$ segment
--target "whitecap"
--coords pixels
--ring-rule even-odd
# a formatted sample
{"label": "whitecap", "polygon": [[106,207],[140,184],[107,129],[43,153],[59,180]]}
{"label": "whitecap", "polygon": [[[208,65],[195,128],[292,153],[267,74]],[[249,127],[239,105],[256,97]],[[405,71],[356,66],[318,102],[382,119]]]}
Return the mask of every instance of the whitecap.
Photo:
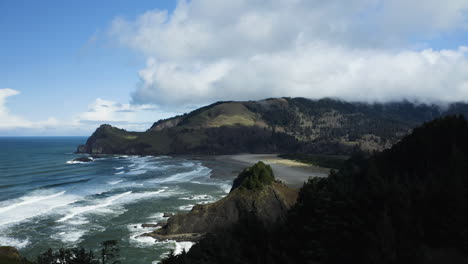
{"label": "whitecap", "polygon": [[65,191],[60,192],[48,195],[31,195],[23,197],[15,201],[20,201],[15,203],[14,203],[0,209],[1,216],[0,219],[0,225],[16,224],[22,221],[47,213],[52,211],[57,208],[66,206],[73,203],[77,201],[77,196],[73,195],[65,195]]}
{"label": "whitecap", "polygon": [[143,234],[136,234],[130,236],[130,242],[133,246],[138,247],[145,247],[154,246],[154,245],[156,241],[154,238],[147,236],[140,236]]}
{"label": "whitecap", "polygon": [[196,205],[192,204],[188,204],[188,205],[179,206],[179,208],[178,206],[179,210],[185,211],[189,211]]}
{"label": "whitecap", "polygon": [[217,186],[223,190],[223,192],[228,194],[230,191],[232,187],[232,183],[222,182],[218,181],[208,182],[192,181],[191,183],[207,185],[213,185]]}
{"label": "whitecap", "polygon": [[174,182],[188,181],[189,180],[197,177],[208,176],[212,170],[208,168],[200,165],[193,170],[188,172],[177,173],[166,178],[158,179],[151,180],[151,182],[161,183]]}
{"label": "whitecap", "polygon": [[93,201],[93,205],[86,205],[74,207],[70,208],[66,214],[56,222],[64,222],[68,220],[73,218],[78,215],[90,213],[99,214],[114,214],[118,211],[119,215],[120,214],[126,211],[124,208],[119,208],[117,211],[114,207],[122,204],[133,203],[139,200],[162,196],[171,196],[179,193],[175,191],[166,192],[167,188],[162,188],[156,191],[138,192],[134,192],[130,191],[112,196],[107,198]]}
{"label": "whitecap", "polygon": [[28,238],[24,239],[20,239],[3,236],[0,236],[0,245],[5,246],[10,246],[20,249],[24,248],[30,244],[30,242]]}
{"label": "whitecap", "polygon": [[232,184],[223,183],[218,186],[226,193],[229,193],[232,188]]}
{"label": "whitecap", "polygon": [[138,175],[143,174],[147,172],[147,170],[135,169],[136,170],[132,170],[126,174],[133,175]]}
{"label": "whitecap", "polygon": [[27,196],[20,198],[21,202],[11,204],[5,207],[0,208],[0,213],[22,206],[30,204],[37,203],[41,201],[57,197],[62,195],[66,192],[64,191],[63,191],[49,195],[39,196]]}
{"label": "whitecap", "polygon": [[181,197],[178,199],[185,200],[212,200],[214,199],[213,196],[205,194],[201,194],[203,195],[192,195],[188,197]]}
{"label": "whitecap", "polygon": [[191,162],[184,162],[183,161],[182,166],[187,167],[191,167],[195,165],[195,163]]}
{"label": "whitecap", "polygon": [[76,217],[73,219],[68,221],[67,224],[79,226],[84,225],[89,223],[89,221],[83,217]]}
{"label": "whitecap", "polygon": [[181,254],[183,251],[188,252],[190,249],[195,243],[193,242],[186,241],[184,242],[175,242],[176,246],[174,250],[174,254],[177,255]]}
{"label": "whitecap", "polygon": [[142,227],[142,224],[138,223],[140,224],[131,224],[127,225],[127,229],[132,233],[129,237],[129,241],[133,246],[138,247],[145,247],[154,246],[154,245],[156,241],[154,238],[146,236],[142,236],[143,234],[148,233],[153,231],[158,228],[152,227]]}
{"label": "whitecap", "polygon": [[123,180],[117,180],[113,181],[109,181],[108,184],[113,185],[115,185],[119,183],[123,182]]}
{"label": "whitecap", "polygon": [[90,205],[78,207],[75,207],[70,209],[70,213],[56,221],[59,222],[63,222],[76,216],[77,215],[104,208],[113,204],[113,202],[126,196],[132,193],[133,192],[129,191],[127,192],[112,196],[106,199],[102,202],[94,205]]}
{"label": "whitecap", "polygon": [[[54,239],[60,240],[64,243],[68,244],[80,242],[81,241],[81,237],[87,233],[85,230],[79,229],[69,229],[69,230],[56,233],[50,236]],[[67,229],[64,227],[62,227],[58,229]]]}
{"label": "whitecap", "polygon": [[65,162],[68,164],[85,164],[90,162],[88,162],[78,161],[74,160],[70,160]]}

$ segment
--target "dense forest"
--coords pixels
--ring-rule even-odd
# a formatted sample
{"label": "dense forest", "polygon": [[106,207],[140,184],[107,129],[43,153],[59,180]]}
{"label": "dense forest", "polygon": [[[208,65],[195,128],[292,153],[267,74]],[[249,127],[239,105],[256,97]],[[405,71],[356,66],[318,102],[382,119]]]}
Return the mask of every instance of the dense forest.
{"label": "dense forest", "polygon": [[101,125],[85,144],[78,147],[77,152],[93,154],[132,154],[155,155],[198,154],[213,155],[243,153],[301,153],[326,155],[349,155],[357,151],[375,152],[389,148],[416,127],[435,118],[453,114],[460,114],[468,116],[468,104],[461,103],[442,106],[411,103],[407,102],[366,104],[329,99],[313,100],[302,98],[274,98],[264,100],[240,102],[218,102],[198,109],[186,114],[156,122],[146,132],[130,132],[107,125]]}
{"label": "dense forest", "polygon": [[[246,214],[235,224],[207,234],[187,252],[178,255],[170,254],[161,264],[190,263],[320,263],[326,264],[351,263],[369,264],[374,263],[392,264],[401,263],[468,263],[468,123],[463,116],[447,116],[422,125],[391,148],[371,155],[363,152],[354,155],[340,166],[338,171],[332,170],[328,178],[312,178],[301,188],[297,202],[287,213],[285,220],[269,226],[264,225],[254,214]],[[37,263],[118,263],[118,252],[115,241],[104,242],[102,251],[94,252],[79,248],[71,249],[49,250],[37,257]],[[237,179],[235,186],[252,189],[261,188],[262,184],[272,182],[271,169],[263,164],[258,164],[258,169],[245,170]],[[22,258],[18,263],[30,263]]]}
{"label": "dense forest", "polygon": [[346,162],[339,171],[332,171],[329,177],[312,179],[301,188],[297,204],[289,212],[286,223],[267,230],[253,217],[246,217],[235,226],[206,236],[189,251],[176,256],[170,255],[162,264],[182,263],[390,263],[468,263],[468,122],[461,116],[450,116],[427,123],[416,129],[392,148],[370,156],[366,154],[356,154]]}

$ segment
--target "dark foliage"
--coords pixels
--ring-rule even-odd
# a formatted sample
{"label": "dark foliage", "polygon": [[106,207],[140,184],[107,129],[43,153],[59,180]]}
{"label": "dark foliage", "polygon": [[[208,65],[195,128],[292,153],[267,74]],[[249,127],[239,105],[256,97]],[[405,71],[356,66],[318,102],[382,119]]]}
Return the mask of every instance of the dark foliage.
{"label": "dark foliage", "polygon": [[463,117],[451,116],[425,124],[392,148],[369,157],[363,154],[356,155],[349,159],[338,172],[332,171],[329,177],[324,179],[312,179],[302,187],[297,205],[290,211],[286,224],[267,230],[252,219],[245,219],[230,230],[208,236],[196,245],[187,253],[167,258],[163,263],[366,263],[468,263],[468,123]]}
{"label": "dark foliage", "polygon": [[[209,155],[241,153],[245,152],[256,153],[301,153],[335,155],[350,155],[357,151],[378,151],[389,147],[406,135],[414,128],[432,119],[452,114],[460,114],[468,116],[468,104],[462,103],[451,104],[444,108],[434,105],[416,104],[406,101],[395,103],[377,104],[354,103],[331,99],[312,100],[303,98],[277,98],[258,101],[240,102],[218,102],[198,109],[186,114],[156,122],[147,132],[130,132],[107,125],[103,125],[97,129],[84,145],[78,147],[77,152],[93,154],[136,154],[140,155],[205,154]],[[232,121],[233,116],[247,120],[256,119],[255,124]],[[211,122],[222,116],[230,116],[232,120]]]}
{"label": "dark foliage", "polygon": [[233,185],[231,191],[238,188],[244,188],[250,190],[257,190],[262,189],[264,185],[269,185],[275,180],[271,166],[264,163],[260,161],[251,167],[244,169],[236,178],[233,182]]}
{"label": "dark foliage", "polygon": [[119,258],[119,251],[116,240],[111,240],[101,243],[102,249],[96,252],[82,248],[61,248],[55,251],[50,248],[45,252],[39,255],[37,258],[36,264],[116,264],[120,263]]}
{"label": "dark foliage", "polygon": [[[182,139],[183,133],[174,133],[171,148],[173,152],[169,154],[209,154],[211,155],[241,153],[272,153],[280,151],[282,149],[291,150],[295,149],[298,144],[297,140],[292,136],[282,133],[277,133],[258,127],[233,126],[226,127],[199,129],[196,133],[200,133],[203,140],[201,144],[192,146]],[[193,136],[194,131],[186,131],[189,137]]]}

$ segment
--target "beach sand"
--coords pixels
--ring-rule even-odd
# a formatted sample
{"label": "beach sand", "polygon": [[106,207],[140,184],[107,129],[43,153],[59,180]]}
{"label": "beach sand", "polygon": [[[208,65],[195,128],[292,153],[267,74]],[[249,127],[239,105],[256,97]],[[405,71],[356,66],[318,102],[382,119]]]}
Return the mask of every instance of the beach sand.
{"label": "beach sand", "polygon": [[204,165],[212,170],[212,177],[227,179],[233,179],[245,168],[251,166],[257,162],[262,161],[270,165],[276,178],[282,181],[289,186],[295,188],[299,188],[311,177],[327,177],[330,169],[318,167],[311,165],[291,160],[280,158],[275,154],[239,154],[237,155],[202,156],[190,157],[193,159],[200,160]]}

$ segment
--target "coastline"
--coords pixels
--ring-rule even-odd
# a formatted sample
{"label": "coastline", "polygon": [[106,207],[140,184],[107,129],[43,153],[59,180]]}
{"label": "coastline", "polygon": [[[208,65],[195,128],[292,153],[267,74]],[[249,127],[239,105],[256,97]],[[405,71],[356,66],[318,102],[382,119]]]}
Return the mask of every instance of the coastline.
{"label": "coastline", "polygon": [[299,188],[311,177],[327,177],[330,170],[327,168],[317,167],[312,165],[278,157],[278,154],[237,154],[233,155],[200,156],[191,156],[188,158],[201,161],[203,165],[213,170],[211,177],[225,179],[234,179],[244,168],[251,166],[257,162],[262,161],[272,167],[276,179],[280,180],[290,187],[295,188]]}

